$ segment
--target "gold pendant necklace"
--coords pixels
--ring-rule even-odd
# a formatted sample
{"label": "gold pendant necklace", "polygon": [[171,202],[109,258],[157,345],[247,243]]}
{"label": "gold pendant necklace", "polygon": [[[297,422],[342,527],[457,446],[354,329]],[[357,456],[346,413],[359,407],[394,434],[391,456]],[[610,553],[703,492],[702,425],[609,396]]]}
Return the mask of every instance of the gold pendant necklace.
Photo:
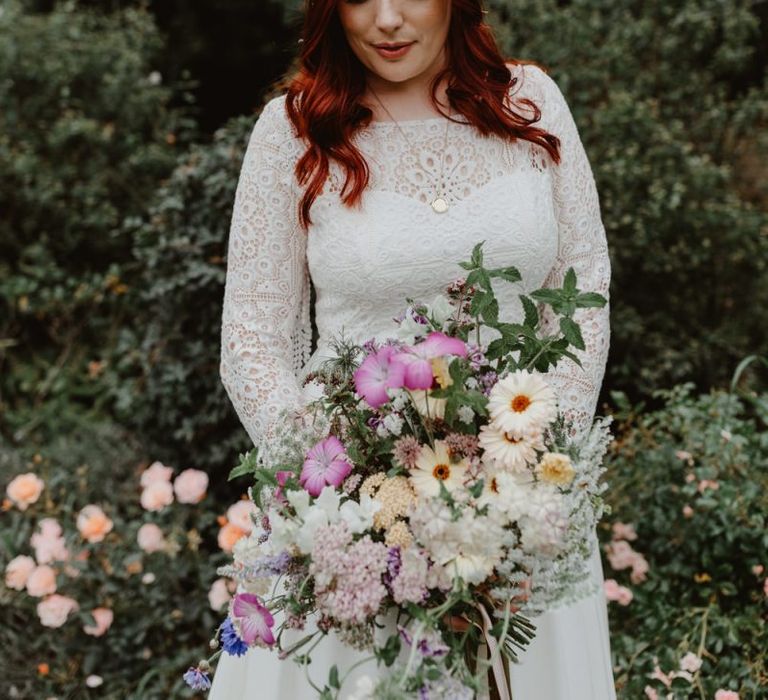
{"label": "gold pendant necklace", "polygon": [[[437,213],[443,213],[447,211],[449,207],[446,198],[439,193],[439,188],[435,187],[438,192],[434,199],[430,203],[431,208]],[[381,101],[375,91],[369,87],[371,92],[384,110],[392,120],[410,147],[413,153],[413,146],[403,130],[386,107]],[[445,152],[447,145],[448,128],[451,120],[446,117],[446,126],[441,161],[440,175],[442,180],[444,173],[444,164]],[[419,167],[432,179],[431,175],[419,162],[417,157],[415,163]]]}

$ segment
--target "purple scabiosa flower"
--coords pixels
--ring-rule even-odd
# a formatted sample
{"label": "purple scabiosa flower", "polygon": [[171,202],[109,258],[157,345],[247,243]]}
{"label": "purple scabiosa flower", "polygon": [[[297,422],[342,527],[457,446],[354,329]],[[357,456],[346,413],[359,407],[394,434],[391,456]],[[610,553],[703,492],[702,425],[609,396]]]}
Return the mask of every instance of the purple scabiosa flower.
{"label": "purple scabiosa flower", "polygon": [[319,442],[307,452],[300,477],[300,484],[312,497],[317,497],[326,485],[331,485],[335,488],[339,487],[352,470],[352,466],[348,460],[344,446],[339,439],[334,436],[330,436]]}
{"label": "purple scabiosa flower", "polygon": [[427,389],[432,387],[434,377],[432,364],[431,360],[446,355],[455,355],[465,357],[467,353],[466,344],[461,339],[448,336],[440,331],[433,331],[427,335],[425,340],[407,348],[394,356],[395,360],[405,364],[404,385],[410,390]]}
{"label": "purple scabiosa flower", "polygon": [[477,377],[482,391],[484,395],[488,396],[491,390],[498,380],[498,376],[496,372],[492,370],[481,374]]}
{"label": "purple scabiosa flower", "polygon": [[405,367],[402,362],[395,360],[394,356],[398,354],[396,348],[392,346],[385,346],[378,351],[366,357],[353,374],[356,391],[372,408],[377,408],[389,400],[387,388],[399,388],[403,386]]}
{"label": "purple scabiosa flower", "polygon": [[262,603],[257,595],[250,593],[237,593],[231,601],[230,614],[242,640],[247,644],[262,643],[270,646],[274,644],[275,640],[272,630],[274,619],[271,613]]}
{"label": "purple scabiosa flower", "polygon": [[399,573],[401,566],[401,560],[400,547],[398,546],[388,548],[387,561],[387,570],[383,575],[382,579],[389,592],[392,593],[391,585],[392,581]]}
{"label": "purple scabiosa flower", "polygon": [[184,680],[188,686],[195,690],[208,690],[211,686],[211,680],[207,673],[201,670],[197,667],[190,667],[183,675]]}
{"label": "purple scabiosa flower", "polygon": [[241,656],[247,652],[248,646],[240,637],[235,629],[231,618],[227,617],[221,626],[220,638],[223,650],[230,655]]}

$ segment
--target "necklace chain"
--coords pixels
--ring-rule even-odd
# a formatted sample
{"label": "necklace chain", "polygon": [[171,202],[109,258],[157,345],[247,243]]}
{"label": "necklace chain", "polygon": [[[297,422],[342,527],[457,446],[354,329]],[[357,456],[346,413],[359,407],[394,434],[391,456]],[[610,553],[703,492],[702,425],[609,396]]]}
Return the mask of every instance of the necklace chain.
{"label": "necklace chain", "polygon": [[[430,204],[433,210],[437,213],[444,213],[448,208],[448,204],[439,187],[435,185],[436,196]],[[371,92],[377,101],[392,120],[413,152],[415,153],[413,146],[398,122],[392,115],[380,99],[374,90],[369,87]],[[444,174],[444,162],[447,143],[448,130],[451,119],[446,117],[446,126],[444,138],[444,143],[441,155],[440,177],[442,181]],[[430,180],[433,179],[431,174],[419,163],[418,156],[415,161],[417,166],[427,174]]]}

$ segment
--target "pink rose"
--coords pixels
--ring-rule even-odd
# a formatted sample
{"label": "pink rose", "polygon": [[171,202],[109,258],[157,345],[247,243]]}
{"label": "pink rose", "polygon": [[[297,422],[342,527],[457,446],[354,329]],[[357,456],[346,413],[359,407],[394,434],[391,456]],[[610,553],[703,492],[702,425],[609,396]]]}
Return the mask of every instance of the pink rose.
{"label": "pink rose", "polygon": [[142,473],[140,479],[140,485],[144,488],[153,483],[166,481],[166,482],[170,481],[173,471],[173,469],[164,465],[159,461],[155,461],[146,469]]}
{"label": "pink rose", "polygon": [[615,522],[612,526],[612,533],[613,531],[612,539],[619,540],[623,539],[632,541],[637,539],[637,535],[633,525],[620,522]]}
{"label": "pink rose", "polygon": [[712,480],[704,479],[699,482],[697,489],[701,493],[708,488],[714,490],[719,489],[719,482]]}
{"label": "pink rose", "polygon": [[31,557],[24,555],[19,555],[7,563],[5,574],[5,583],[7,587],[20,591],[24,589],[29,575],[36,567],[36,563]]}
{"label": "pink rose", "polygon": [[683,506],[682,513],[685,518],[688,519],[692,518],[694,514],[694,510],[693,509],[690,505],[687,504]]}
{"label": "pink rose", "polygon": [[692,673],[696,673],[700,668],[702,664],[702,659],[692,652],[687,652],[680,661],[680,669]]}
{"label": "pink rose", "polygon": [[232,552],[235,544],[239,539],[247,535],[247,533],[236,525],[230,522],[228,522],[220,528],[217,539],[219,547],[226,552]]}
{"label": "pink rose", "polygon": [[732,691],[723,689],[718,689],[715,694],[714,700],[739,700],[739,696],[737,692]]}
{"label": "pink rose", "polygon": [[62,530],[57,520],[53,518],[45,518],[39,521],[38,525],[40,532],[33,533],[31,537],[31,544],[35,551],[35,556],[39,564],[43,564],[58,560],[67,560],[70,556],[65,544],[65,540],[62,536]]}
{"label": "pink rose", "polygon": [[145,510],[152,511],[158,511],[171,504],[174,498],[173,488],[170,482],[160,480],[151,483],[143,489],[140,500],[142,506]]}
{"label": "pink rose", "polygon": [[632,566],[635,559],[636,553],[628,542],[624,540],[618,540],[610,543],[606,546],[607,557],[611,566],[614,570],[621,570]]}
{"label": "pink rose", "polygon": [[83,538],[87,541],[92,543],[101,542],[104,538],[113,528],[113,522],[98,505],[86,505],[79,513],[77,517],[77,527]]}
{"label": "pink rose", "polygon": [[55,592],[57,590],[56,581],[56,574],[53,568],[47,565],[39,565],[30,573],[26,583],[26,588],[29,595],[33,597],[42,597]]}
{"label": "pink rose", "polygon": [[208,475],[203,471],[195,469],[186,469],[179,474],[176,478],[173,485],[177,500],[181,503],[192,504],[200,502],[205,496],[209,481]]}
{"label": "pink rose", "polygon": [[619,585],[615,579],[606,579],[604,583],[604,589],[607,600],[617,602],[623,606],[629,605],[633,598],[633,593],[629,588]]}
{"label": "pink rose", "polygon": [[24,511],[30,505],[38,500],[44,486],[44,482],[36,475],[32,471],[16,476],[7,486],[6,492],[10,500],[14,502],[20,510]]}
{"label": "pink rose", "polygon": [[690,452],[683,450],[678,450],[675,452],[675,456],[682,461],[685,461],[692,465],[693,462],[693,456]]}
{"label": "pink rose", "polygon": [[662,682],[666,686],[664,687],[670,688],[672,680],[667,674],[663,673],[657,664],[654,668],[653,673],[649,677],[654,680],[658,680]]}
{"label": "pink rose", "polygon": [[236,526],[247,534],[251,532],[254,524],[250,515],[256,515],[259,511],[255,504],[249,499],[245,499],[237,502],[229,507],[226,514],[228,521]]}
{"label": "pink rose", "polygon": [[659,697],[657,691],[653,687],[649,686],[645,686],[644,691],[646,697],[650,700],[658,700]]}
{"label": "pink rose", "polygon": [[70,613],[76,611],[79,606],[75,599],[55,593],[40,601],[37,605],[37,613],[42,625],[49,627],[56,628],[62,626]]}
{"label": "pink rose", "polygon": [[146,523],[139,528],[137,535],[137,540],[140,548],[147,553],[152,553],[164,549],[166,544],[163,532],[156,524],[150,523]]}
{"label": "pink rose", "polygon": [[231,597],[228,587],[228,581],[224,578],[218,578],[213,583],[208,594],[208,598],[211,608],[215,611],[221,610],[229,601]]}
{"label": "pink rose", "polygon": [[764,565],[758,564],[753,566],[751,570],[754,575],[759,576],[763,573],[764,569]]}
{"label": "pink rose", "polygon": [[96,637],[104,635],[111,625],[114,618],[114,612],[109,608],[103,607],[93,608],[91,612],[95,621],[95,625],[84,625],[83,630],[85,633]]}
{"label": "pink rose", "polygon": [[649,570],[649,565],[646,559],[640,553],[636,553],[631,565],[632,569],[630,576],[632,583],[637,584],[643,581],[647,578],[647,574]]}

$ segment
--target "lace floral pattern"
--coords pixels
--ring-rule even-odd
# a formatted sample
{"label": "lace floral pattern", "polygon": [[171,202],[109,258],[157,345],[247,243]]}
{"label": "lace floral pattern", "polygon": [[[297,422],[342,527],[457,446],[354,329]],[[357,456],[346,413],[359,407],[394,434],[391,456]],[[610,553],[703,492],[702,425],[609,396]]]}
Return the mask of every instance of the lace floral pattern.
{"label": "lace floral pattern", "polygon": [[[502,319],[512,321],[522,317],[518,293],[561,282],[567,267],[574,266],[582,289],[608,294],[610,265],[595,183],[573,117],[556,83],[536,66],[514,66],[518,81],[510,93],[513,98],[530,97],[543,110],[540,126],[561,138],[561,164],[554,165],[544,150],[527,142],[508,143],[494,136],[484,137],[467,123],[449,124],[448,146],[444,148],[445,122],[442,117],[401,122],[407,141],[392,122],[376,122],[356,134],[356,143],[370,166],[371,178],[360,208],[347,208],[339,198],[345,175],[336,163],[311,213],[314,222],[306,237],[298,223],[298,202],[302,194],[292,171],[306,145],[294,135],[281,95],[267,103],[254,126],[243,161],[231,224],[222,324],[221,379],[243,425],[256,446],[270,440],[282,427],[279,412],[286,408],[299,418],[308,396],[302,391],[302,378],[321,361],[332,336],[341,331],[358,342],[392,333],[392,317],[401,310],[406,296],[429,302],[460,272],[456,262],[467,258],[473,244],[484,239],[487,265],[516,264],[524,282],[498,289]],[[564,408],[580,433],[590,425],[604,371],[609,341],[609,306],[577,312],[587,348],[578,353],[584,369],[565,358],[552,374]],[[310,354],[310,281],[316,290],[315,318],[319,335],[318,347]],[[447,213],[437,215],[429,206],[437,181],[450,206]],[[554,333],[552,318],[542,313],[542,324]]]}

